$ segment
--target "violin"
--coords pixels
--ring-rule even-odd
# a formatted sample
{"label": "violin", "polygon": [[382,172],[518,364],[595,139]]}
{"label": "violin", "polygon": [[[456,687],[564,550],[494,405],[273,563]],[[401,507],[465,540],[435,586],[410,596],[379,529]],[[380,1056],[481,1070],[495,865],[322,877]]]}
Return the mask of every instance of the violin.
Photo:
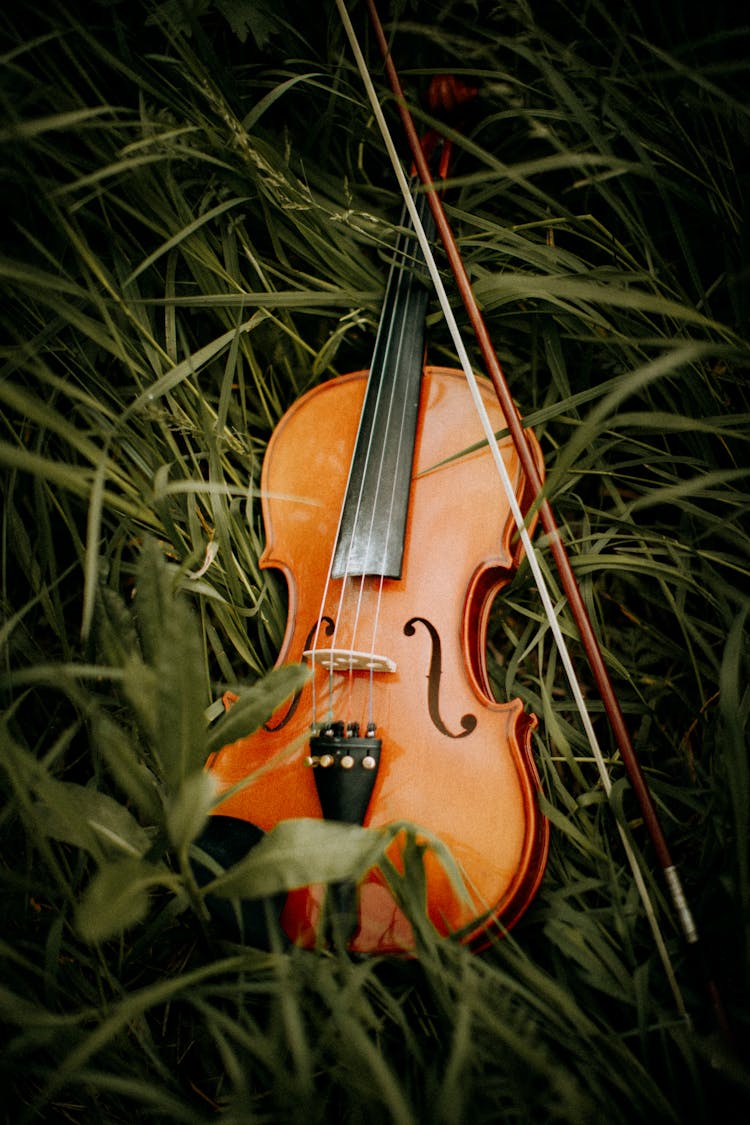
{"label": "violin", "polygon": [[[435,837],[447,849],[463,879],[460,887],[434,847],[423,849],[426,913],[436,932],[480,948],[519,919],[538,889],[548,856],[548,826],[538,807],[539,780],[530,749],[536,718],[526,713],[520,700],[496,701],[486,661],[487,628],[493,602],[515,573],[523,553],[507,503],[498,493],[496,469],[461,370],[424,364],[428,291],[419,249],[406,214],[401,219],[369,369],[336,377],[307,392],[283,415],[268,444],[260,481],[266,542],[259,566],[281,571],[288,588],[288,621],[277,664],[306,663],[310,679],[261,729],[222,748],[206,763],[223,793],[244,782],[217,805],[213,833],[245,823],[257,837],[291,818],[321,818],[379,828],[408,821],[426,842]],[[286,895],[280,921],[290,941],[307,948],[328,940],[335,916],[339,938],[353,954],[393,954],[414,949],[414,932],[378,867],[368,870],[359,885],[307,886]],[[535,497],[512,440],[506,436],[496,443],[522,511],[527,512]],[[506,420],[489,381],[479,381],[480,392],[495,433],[505,430]],[[422,147],[443,179],[450,146],[431,133]],[[441,78],[435,96],[453,104],[466,98],[466,89]],[[402,871],[406,834],[400,830],[388,846],[388,859]],[[528,429],[525,435],[540,478],[544,471],[539,444]],[[433,225],[424,193],[416,201],[426,231]]]}

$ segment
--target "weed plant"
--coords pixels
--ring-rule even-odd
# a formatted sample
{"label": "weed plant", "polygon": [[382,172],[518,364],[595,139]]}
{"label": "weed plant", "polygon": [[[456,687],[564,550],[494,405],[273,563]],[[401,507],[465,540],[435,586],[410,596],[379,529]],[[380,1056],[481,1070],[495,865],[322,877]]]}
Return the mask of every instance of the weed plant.
{"label": "weed plant", "polygon": [[[2,59],[3,225],[0,398],[2,485],[2,979],[2,1101],[6,1121],[295,1123],[694,1122],[745,1120],[748,1106],[748,682],[748,179],[750,34],[717,3],[694,16],[683,4],[440,1],[393,5],[388,34],[421,122],[420,96],[434,73],[453,72],[481,88],[476,110],[460,136],[446,205],[515,399],[544,448],[549,493],[687,893],[735,1041],[727,1045],[678,927],[542,540],[539,547],[612,776],[606,798],[525,564],[493,611],[490,671],[498,698],[520,696],[541,721],[533,742],[553,837],[548,868],[538,897],[511,935],[480,955],[433,937],[422,919],[417,861],[401,889],[420,940],[416,958],[404,961],[289,949],[274,931],[268,950],[217,931],[190,862],[214,795],[201,768],[210,749],[261,723],[296,686],[298,670],[271,670],[286,626],[285,583],[257,563],[263,544],[258,478],[266,442],[283,413],[308,387],[368,363],[400,204],[333,0],[311,5],[212,0],[105,2],[4,9]],[[378,856],[382,838],[334,825],[290,824],[215,889],[227,903],[273,895],[301,882],[355,876]],[[350,7],[391,120],[395,118],[361,3]],[[450,338],[434,305],[429,316],[429,357],[455,366]],[[617,826],[628,837],[654,910],[650,925]],[[231,687],[241,699],[222,717],[221,693]]]}

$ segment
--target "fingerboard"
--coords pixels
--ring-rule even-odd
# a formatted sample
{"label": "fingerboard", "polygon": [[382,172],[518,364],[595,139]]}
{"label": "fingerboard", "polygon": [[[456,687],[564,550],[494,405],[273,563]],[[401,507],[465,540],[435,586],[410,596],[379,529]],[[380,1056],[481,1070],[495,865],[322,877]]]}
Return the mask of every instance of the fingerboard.
{"label": "fingerboard", "polygon": [[[396,578],[401,576],[424,354],[424,321],[429,294],[424,260],[405,207],[388,280],[344,502],[332,572],[333,577],[372,575]],[[429,239],[433,237],[434,225],[425,194],[416,198],[417,211]]]}

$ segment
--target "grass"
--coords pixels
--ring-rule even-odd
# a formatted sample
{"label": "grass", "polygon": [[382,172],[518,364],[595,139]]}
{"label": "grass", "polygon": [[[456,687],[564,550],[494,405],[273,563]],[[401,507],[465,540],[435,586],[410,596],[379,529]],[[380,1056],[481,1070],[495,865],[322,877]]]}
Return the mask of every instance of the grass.
{"label": "grass", "polygon": [[[396,61],[412,91],[445,70],[481,84],[480,108],[460,138],[447,204],[494,342],[523,415],[543,443],[549,491],[734,1030],[736,1055],[724,1046],[677,926],[564,606],[559,608],[613,777],[607,801],[525,565],[492,615],[491,674],[499,698],[518,695],[541,719],[534,746],[553,834],[549,864],[538,898],[511,936],[477,956],[420,926],[418,862],[401,888],[420,935],[419,956],[403,963],[229,942],[213,929],[189,859],[212,799],[200,766],[237,724],[256,725],[295,687],[294,670],[269,675],[287,620],[282,585],[257,565],[263,542],[258,489],[264,446],[284,410],[317,381],[367,365],[399,203],[333,4],[317,9],[210,3],[108,5],[3,13],[3,178],[5,205],[0,396],[2,484],[2,932],[3,1089],[6,1120],[238,1122],[710,1122],[724,1097],[731,1121],[746,1116],[748,1015],[748,506],[747,35],[717,7],[710,26],[681,5],[624,7],[509,4],[476,21],[472,4],[407,4],[391,25]],[[351,829],[343,858],[336,826],[311,825],[254,857],[233,884],[252,894],[281,892],[300,878],[338,879],[367,867],[383,842]],[[617,831],[627,833],[652,899],[664,956],[659,955]],[[454,364],[448,333],[431,313],[430,356]],[[224,688],[241,688],[240,709],[216,720]],[[353,19],[366,40],[364,11],[354,4]]]}

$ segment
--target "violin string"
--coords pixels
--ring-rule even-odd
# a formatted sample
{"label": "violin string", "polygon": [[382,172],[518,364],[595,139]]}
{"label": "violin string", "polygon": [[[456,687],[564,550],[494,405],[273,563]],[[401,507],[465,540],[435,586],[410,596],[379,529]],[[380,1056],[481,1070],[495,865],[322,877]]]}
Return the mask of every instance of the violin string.
{"label": "violin string", "polygon": [[[390,496],[386,497],[387,505],[386,529],[383,544],[383,556],[387,555],[392,528],[396,484],[398,477],[398,466],[403,452],[405,413],[405,397],[398,393],[400,389],[397,377],[389,380],[390,386],[385,417],[385,430],[390,433],[396,403],[401,400],[401,415],[392,486]],[[394,323],[390,325],[382,358],[382,368],[385,369],[391,362],[396,373],[400,372],[400,361],[403,350],[406,325],[405,319],[401,317],[395,343],[395,353],[391,355],[394,344]],[[386,443],[381,442],[376,478],[375,501],[372,506],[366,542],[365,557],[368,559],[374,533],[376,512],[380,511],[380,498],[384,475]],[[371,661],[375,658],[384,576],[381,572],[378,585],[370,646]],[[366,575],[362,574],[357,605],[352,631],[352,648],[356,647],[356,638],[365,591]],[[403,308],[403,291],[407,283],[404,267],[399,267],[396,283],[394,308]],[[372,444],[372,439],[368,445],[364,477],[367,470]],[[399,255],[395,255],[393,264],[394,269]],[[376,430],[374,419],[372,429]]]}
{"label": "violin string", "polygon": [[[373,421],[368,438],[363,470],[353,518],[354,531],[351,536],[343,572],[330,647],[333,653],[337,647],[341,624],[345,616],[345,605],[351,581],[351,562],[356,538],[356,528],[359,523],[368,466],[372,452],[376,427],[374,422],[382,408],[382,401],[384,380],[380,379],[373,414]],[[333,539],[314,636],[311,647],[312,681],[312,724],[316,721],[317,712],[315,667],[323,618],[331,587],[336,548],[343,524],[345,501],[349,491],[353,469],[352,463],[340,510],[336,533]],[[393,317],[387,324],[383,319],[379,324],[373,352],[374,357],[382,355],[382,364],[391,352],[394,327]],[[349,646],[351,650],[349,676],[351,682],[355,644],[355,634],[366,576],[360,576],[357,610]],[[334,689],[333,654],[329,661],[328,688],[328,723],[333,721],[334,710],[333,705]],[[391,288],[397,266],[395,255],[389,271],[387,290]],[[403,271],[396,276],[395,300],[398,301],[403,280]],[[373,679],[371,672],[368,717],[372,721],[372,701]],[[378,477],[382,477],[382,451]],[[360,436],[359,430],[354,441],[356,449]],[[395,392],[391,388],[391,401]],[[401,346],[400,341],[397,356]]]}
{"label": "violin string", "polygon": [[[404,452],[407,407],[406,396],[402,393],[399,378],[390,379],[391,389],[388,410],[387,428],[390,432],[394,411],[394,404],[400,401],[401,409],[398,430],[398,439],[394,466],[393,464],[390,494],[387,498],[387,515],[382,554],[387,555],[393,529],[393,515],[395,508],[396,490],[399,479],[399,468]],[[370,655],[373,662],[377,649],[377,637],[380,623],[385,576],[381,571],[377,587],[370,642]],[[407,319],[401,317],[395,354],[392,360],[396,374],[401,372],[401,357],[403,353],[407,328]],[[408,284],[406,265],[399,261],[399,272],[397,306],[402,307],[400,299],[403,290]],[[377,494],[379,497],[383,480],[384,457],[382,451],[378,474]],[[374,717],[372,711],[372,693],[374,686],[374,679],[371,670],[370,683],[370,708],[369,719],[372,724]],[[370,536],[373,532],[374,510],[370,528]],[[384,367],[387,362],[384,357]]]}
{"label": "violin string", "polygon": [[[482,400],[481,393],[431,248],[410,193],[408,183],[354,29],[343,0],[335,0],[364,85],[418,239],[441,307],[483,428],[538,590],[549,626],[556,644],[598,771],[605,794],[610,797],[612,782],[583,695],[531,538],[496,441],[493,429]],[[678,1010],[682,1018],[690,1021],[658,923],[651,898],[634,851],[620,821],[616,819],[619,834]]]}
{"label": "violin string", "polygon": [[[401,381],[406,373],[402,371],[401,361],[407,332],[407,319],[400,317],[394,352],[393,324],[387,337],[381,363],[383,370],[391,363],[396,376],[389,380],[390,388],[387,405],[385,431],[391,433],[397,404],[402,404],[398,424],[398,438],[391,478],[390,495],[385,497],[387,514],[382,542],[383,564],[387,556],[393,529],[393,516],[395,509],[396,491],[399,480],[399,467],[404,453],[407,406],[406,398],[401,389]],[[374,726],[374,670],[385,580],[384,564],[377,581],[377,591],[369,591],[374,598],[374,608],[369,646],[370,670],[368,685],[368,727]],[[371,513],[365,557],[369,557],[374,530],[376,512],[381,511],[380,498],[384,483],[385,447],[385,441],[381,445],[377,472],[376,497]],[[400,236],[392,268],[398,268],[394,308],[404,308],[404,290],[408,285],[406,266],[400,259],[406,255],[399,244],[404,240]],[[356,647],[356,638],[366,586],[366,576],[362,574],[353,630],[352,646]]]}
{"label": "violin string", "polygon": [[[336,533],[333,539],[318,617],[318,621],[312,647],[312,658],[314,663],[317,650],[319,635],[325,608],[330,591],[336,548],[342,528],[346,498],[349,492],[354,467],[352,462],[340,510]],[[336,649],[340,622],[342,618],[354,543],[354,537],[352,535],[341,581],[341,585],[330,649]],[[354,514],[354,526],[358,523],[364,489],[365,474],[363,473]],[[385,326],[381,320],[376,337],[373,354],[377,353]],[[371,429],[365,461],[369,459],[373,438],[373,434]],[[382,384],[378,391],[374,413],[378,413]],[[358,432],[355,439],[355,450],[359,440],[360,433]],[[364,421],[361,415],[360,429]],[[391,275],[395,267],[392,263]],[[329,691],[332,693],[332,681]],[[386,339],[386,350],[388,344]]]}
{"label": "violin string", "polygon": [[[368,709],[368,725],[372,726],[374,722],[374,680],[373,669],[377,647],[377,638],[381,617],[382,599],[385,581],[385,575],[381,572],[377,586],[370,642],[370,650],[371,666],[369,682]],[[398,480],[398,466],[401,460],[404,445],[405,407],[404,395],[402,401],[401,423],[399,429],[399,437],[396,456],[396,465],[394,469],[388,508],[387,522],[384,545],[384,554],[386,553],[391,538],[396,485]],[[398,355],[401,352],[406,322],[402,322],[399,342]],[[391,396],[395,396],[396,382],[394,379]],[[378,493],[379,495],[382,475],[378,481]]]}
{"label": "violin string", "polygon": [[[396,491],[399,481],[399,469],[405,448],[407,405],[406,396],[402,391],[398,378],[392,378],[386,430],[390,432],[394,402],[400,401],[401,407],[395,463],[392,468],[392,476],[390,494],[388,498],[386,527],[383,542],[383,557],[387,556],[393,530],[393,517],[395,509]],[[368,698],[368,726],[374,726],[373,694],[374,690],[374,663],[377,650],[377,638],[380,625],[385,576],[381,569],[377,589],[369,649],[371,661]],[[411,280],[408,276],[406,259],[409,248],[406,237],[400,233],[392,268],[398,268],[398,286],[395,307],[402,307],[402,290],[408,286]],[[397,346],[392,362],[397,375],[401,372],[401,361],[407,333],[407,319],[401,317]],[[400,221],[400,229],[407,228],[408,209],[405,205]],[[379,497],[382,481],[383,456],[381,452],[377,490]],[[392,338],[389,334],[386,350],[391,346]],[[405,368],[400,377],[406,380],[407,373]],[[384,368],[388,360],[385,355],[382,362]],[[370,534],[374,530],[371,522]]]}

